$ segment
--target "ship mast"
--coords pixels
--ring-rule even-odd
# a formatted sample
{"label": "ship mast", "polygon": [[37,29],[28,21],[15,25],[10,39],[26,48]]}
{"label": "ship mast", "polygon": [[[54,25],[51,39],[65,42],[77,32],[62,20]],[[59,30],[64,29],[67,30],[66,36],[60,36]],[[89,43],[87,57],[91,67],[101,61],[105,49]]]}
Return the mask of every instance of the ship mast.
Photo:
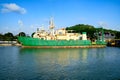
{"label": "ship mast", "polygon": [[54,26],[53,18],[51,18],[49,22],[50,27],[49,25],[49,27],[51,35],[54,35],[54,30],[55,24]]}

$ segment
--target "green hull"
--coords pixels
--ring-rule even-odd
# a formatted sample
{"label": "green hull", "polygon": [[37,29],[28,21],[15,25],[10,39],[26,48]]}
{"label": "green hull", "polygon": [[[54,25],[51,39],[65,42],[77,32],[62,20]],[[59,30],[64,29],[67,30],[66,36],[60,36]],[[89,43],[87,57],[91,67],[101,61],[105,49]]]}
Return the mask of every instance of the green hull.
{"label": "green hull", "polygon": [[[63,46],[67,47],[67,46],[71,47],[69,46],[75,46],[73,47],[78,46],[91,46],[92,44],[90,40],[44,40],[36,38],[28,37],[18,37],[18,41],[23,45],[21,46],[25,46],[34,47],[32,46],[36,47],[34,46],[39,47],[46,47],[44,46],[48,47],[61,46],[59,47]],[[98,46],[99,45],[104,45],[104,43],[102,42],[96,42]]]}

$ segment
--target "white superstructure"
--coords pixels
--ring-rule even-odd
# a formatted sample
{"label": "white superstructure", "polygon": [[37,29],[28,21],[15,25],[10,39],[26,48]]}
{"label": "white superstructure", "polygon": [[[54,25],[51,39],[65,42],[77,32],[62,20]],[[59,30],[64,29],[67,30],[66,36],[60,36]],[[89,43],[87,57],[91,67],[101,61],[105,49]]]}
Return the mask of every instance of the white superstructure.
{"label": "white superstructure", "polygon": [[69,31],[64,28],[56,30],[57,31],[54,30],[55,26],[53,22],[53,19],[51,19],[49,23],[50,23],[49,26],[50,24],[49,28],[50,32],[47,32],[43,29],[39,30],[38,28],[36,33],[35,31],[35,35],[34,33],[33,38],[38,38],[46,40],[87,40],[87,37],[86,32],[83,32],[83,34],[77,33],[72,33],[72,29],[70,34],[69,32],[67,32]]}

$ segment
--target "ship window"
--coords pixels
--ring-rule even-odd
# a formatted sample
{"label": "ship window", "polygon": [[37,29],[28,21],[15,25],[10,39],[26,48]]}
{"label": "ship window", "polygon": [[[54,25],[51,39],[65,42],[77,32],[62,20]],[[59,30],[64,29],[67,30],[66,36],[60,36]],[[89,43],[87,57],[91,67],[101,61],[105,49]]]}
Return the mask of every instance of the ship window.
{"label": "ship window", "polygon": [[79,37],[80,40],[82,40],[82,37]]}
{"label": "ship window", "polygon": [[111,36],[114,36],[114,34],[111,34]]}
{"label": "ship window", "polygon": [[60,36],[62,33],[63,32],[59,32]]}
{"label": "ship window", "polygon": [[44,38],[41,38],[41,40],[44,40]]}

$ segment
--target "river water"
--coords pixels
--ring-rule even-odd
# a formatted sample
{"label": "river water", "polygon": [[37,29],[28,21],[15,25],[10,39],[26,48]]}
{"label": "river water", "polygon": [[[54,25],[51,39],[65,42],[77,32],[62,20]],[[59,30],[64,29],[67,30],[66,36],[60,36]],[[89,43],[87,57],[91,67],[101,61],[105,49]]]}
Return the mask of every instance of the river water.
{"label": "river water", "polygon": [[11,47],[5,47],[1,46],[0,49],[0,80],[120,80],[120,48],[115,47],[97,48],[92,48],[74,49],[30,49],[13,46]]}

